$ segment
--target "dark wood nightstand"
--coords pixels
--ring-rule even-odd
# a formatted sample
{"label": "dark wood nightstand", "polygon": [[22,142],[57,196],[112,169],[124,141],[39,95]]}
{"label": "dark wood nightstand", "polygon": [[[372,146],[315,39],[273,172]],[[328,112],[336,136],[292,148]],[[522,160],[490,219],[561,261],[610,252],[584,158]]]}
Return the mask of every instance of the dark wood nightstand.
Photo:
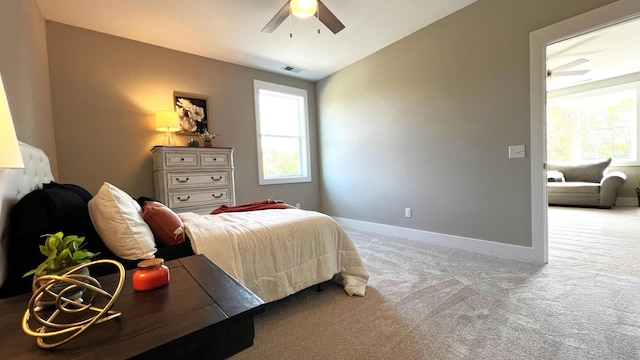
{"label": "dark wood nightstand", "polygon": [[[254,294],[202,255],[196,255],[167,262],[171,279],[167,286],[146,292],[134,292],[131,283],[132,270],[127,271],[127,279],[122,291],[112,309],[123,312],[119,318],[95,325],[86,332],[70,342],[52,350],[43,350],[37,347],[35,339],[25,334],[21,327],[22,316],[26,309],[30,294],[0,300],[0,359],[22,358],[35,359],[121,359],[130,358],[175,359],[179,358],[218,359],[225,358],[253,345],[254,331],[253,317],[264,311],[264,302]],[[109,275],[98,278],[106,290],[117,281],[115,276]]]}

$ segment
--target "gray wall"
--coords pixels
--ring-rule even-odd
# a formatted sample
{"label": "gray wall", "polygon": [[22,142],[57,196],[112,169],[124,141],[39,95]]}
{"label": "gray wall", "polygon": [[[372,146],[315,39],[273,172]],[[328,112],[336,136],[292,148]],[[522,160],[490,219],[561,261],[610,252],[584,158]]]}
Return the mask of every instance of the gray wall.
{"label": "gray wall", "polygon": [[[313,182],[300,184],[259,186],[258,179],[253,80],[257,79],[305,89],[309,92],[310,121],[311,133],[316,134],[315,84],[313,83],[162,48],[53,22],[47,22],[47,30],[56,137],[59,160],[60,181],[82,185],[94,194],[104,181],[109,181],[134,196],[153,196],[152,166],[150,149],[155,145],[162,144],[164,135],[155,130],[155,110],[173,109],[173,91],[201,94],[208,98],[210,132],[220,134],[213,145],[234,147],[237,203],[243,203],[269,198],[279,199],[292,203],[301,203],[304,209],[319,209],[319,194],[317,158],[317,145],[314,135],[311,142]],[[176,136],[178,143],[184,146],[191,137]]]}
{"label": "gray wall", "polygon": [[43,149],[50,158],[54,177],[57,173],[57,164],[56,147],[54,138],[52,110],[46,42],[46,32],[45,21],[35,0],[0,0],[0,72],[2,76],[18,139]]}
{"label": "gray wall", "polygon": [[[627,180],[623,186],[618,193],[618,197],[624,197],[633,199],[637,197],[635,189],[640,187],[640,167],[636,166],[625,166],[623,167],[612,167],[608,170],[613,171],[620,171],[626,174]],[[632,203],[628,205],[633,205]]]}
{"label": "gray wall", "polygon": [[[529,88],[529,32],[612,2],[608,0],[481,0],[317,83],[322,180],[321,187],[321,208],[333,216],[524,246],[531,246],[530,159],[507,159],[507,146],[530,143]],[[404,218],[404,207],[413,207],[413,218]]]}
{"label": "gray wall", "polygon": [[[53,120],[47,57],[45,21],[35,0],[0,0],[0,69],[18,139],[43,149],[49,157],[54,176],[57,172],[57,159],[53,128]],[[0,230],[5,228],[8,210],[16,201],[12,197],[0,198]],[[3,231],[0,235],[0,284],[5,280],[5,262],[7,242]],[[20,171],[0,169],[0,193],[4,194],[5,180],[10,171]],[[4,144],[0,144],[1,151]]]}

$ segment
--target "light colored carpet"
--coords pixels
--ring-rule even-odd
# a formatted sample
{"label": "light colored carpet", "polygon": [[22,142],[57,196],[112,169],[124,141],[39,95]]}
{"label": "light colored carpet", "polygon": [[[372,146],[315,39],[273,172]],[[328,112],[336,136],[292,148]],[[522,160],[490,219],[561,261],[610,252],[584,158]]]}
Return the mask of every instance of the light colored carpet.
{"label": "light colored carpet", "polygon": [[584,209],[551,207],[549,212],[550,262],[544,266],[505,260],[463,251],[422,244],[403,239],[346,229],[356,245],[370,273],[370,280],[366,297],[348,297],[339,286],[327,282],[320,293],[309,289],[267,306],[267,311],[255,319],[256,332],[255,345],[232,358],[238,359],[640,359],[640,209],[630,207],[612,210]]}

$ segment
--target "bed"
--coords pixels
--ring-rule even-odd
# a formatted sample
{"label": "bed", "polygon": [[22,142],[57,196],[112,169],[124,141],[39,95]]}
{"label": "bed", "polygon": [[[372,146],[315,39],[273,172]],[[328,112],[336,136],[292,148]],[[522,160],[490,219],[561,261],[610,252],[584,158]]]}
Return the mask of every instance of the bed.
{"label": "bed", "polygon": [[[151,199],[142,197],[135,199],[113,185],[106,182],[94,196],[78,185],[57,183],[53,180],[46,155],[37,148],[21,143],[20,147],[25,163],[25,170],[0,170],[2,245],[0,249],[0,298],[30,291],[30,279],[23,279],[22,274],[36,266],[42,259],[37,249],[41,242],[40,235],[61,230],[69,234],[85,235],[88,250],[101,253],[99,257],[119,260],[130,270],[139,260],[155,256],[169,260],[194,254],[203,254],[267,302],[276,301],[306,288],[331,280],[343,286],[347,295],[365,296],[368,274],[354,245],[342,228],[330,217],[318,212],[301,210],[290,207],[252,211],[235,211],[212,215],[200,215],[193,213],[176,213]],[[98,267],[93,275],[103,275]]]}
{"label": "bed", "polygon": [[290,209],[269,209],[256,211],[223,213],[215,215],[200,215],[192,213],[179,214],[185,225],[185,229],[195,252],[206,256],[232,276],[249,288],[266,302],[277,300],[314,285],[332,279],[343,286],[348,295],[364,296],[368,276],[355,247],[343,229],[329,216],[320,213],[292,208]]}

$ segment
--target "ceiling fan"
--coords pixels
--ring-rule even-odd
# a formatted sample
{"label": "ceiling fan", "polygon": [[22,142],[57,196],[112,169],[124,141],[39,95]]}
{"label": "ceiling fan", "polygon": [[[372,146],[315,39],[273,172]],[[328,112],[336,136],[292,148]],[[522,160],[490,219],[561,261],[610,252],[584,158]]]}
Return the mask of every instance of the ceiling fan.
{"label": "ceiling fan", "polygon": [[562,76],[574,76],[583,75],[587,74],[590,70],[567,70],[585,63],[590,61],[584,58],[579,59],[575,60],[555,68],[547,70],[547,78]]}
{"label": "ceiling fan", "polygon": [[280,24],[292,14],[301,17],[307,17],[314,16],[335,34],[339,32],[345,28],[345,25],[319,0],[290,0],[284,5],[260,32],[271,33],[277,29]]}

